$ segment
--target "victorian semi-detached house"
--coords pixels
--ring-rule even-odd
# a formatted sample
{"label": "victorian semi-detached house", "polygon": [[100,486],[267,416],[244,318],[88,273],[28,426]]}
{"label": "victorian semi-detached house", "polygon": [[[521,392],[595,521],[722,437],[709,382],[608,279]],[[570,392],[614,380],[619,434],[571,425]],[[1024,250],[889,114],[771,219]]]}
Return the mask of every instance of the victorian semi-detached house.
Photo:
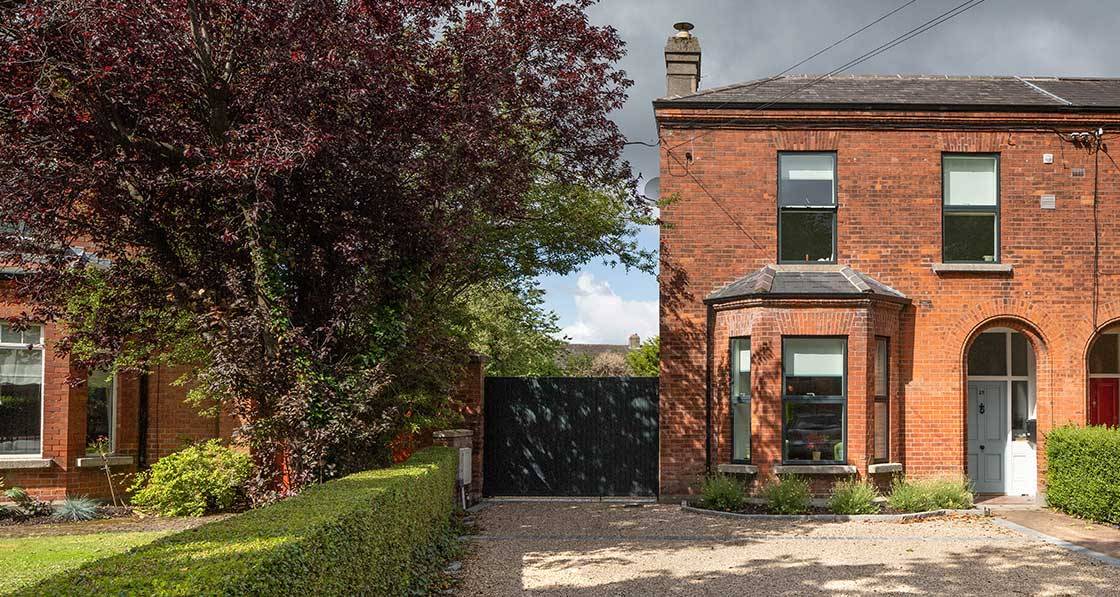
{"label": "victorian semi-detached house", "polygon": [[739,473],[755,481],[783,471],[811,475],[818,490],[841,475],[857,474],[885,483],[895,472],[913,476],[968,475],[978,493],[1036,495],[1043,491],[1046,434],[1059,424],[1117,423],[1120,386],[1120,174],[1109,144],[1120,137],[1120,80],[1086,78],[901,76],[781,77],[710,89],[700,89],[700,43],[685,23],[666,45],[667,96],[653,103],[660,136],[662,216],[660,482],[662,495],[690,493],[707,471]]}

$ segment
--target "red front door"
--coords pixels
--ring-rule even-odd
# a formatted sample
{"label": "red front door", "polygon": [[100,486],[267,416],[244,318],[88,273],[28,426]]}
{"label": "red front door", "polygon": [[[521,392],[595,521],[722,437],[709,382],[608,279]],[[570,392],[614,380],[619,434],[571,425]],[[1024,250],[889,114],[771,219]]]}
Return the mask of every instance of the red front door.
{"label": "red front door", "polygon": [[1089,425],[1095,425],[1120,426],[1120,379],[1109,378],[1091,379],[1090,386]]}

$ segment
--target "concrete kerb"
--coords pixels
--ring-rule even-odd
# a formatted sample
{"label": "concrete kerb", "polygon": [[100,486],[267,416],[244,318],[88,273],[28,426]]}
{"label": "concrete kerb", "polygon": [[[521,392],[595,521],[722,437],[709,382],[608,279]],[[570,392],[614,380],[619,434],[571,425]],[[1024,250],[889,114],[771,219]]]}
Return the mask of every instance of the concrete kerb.
{"label": "concrete kerb", "polygon": [[997,525],[1062,548],[1115,567],[1120,567],[1120,559],[1075,544],[1037,531],[1003,519],[996,518],[992,521]]}
{"label": "concrete kerb", "polygon": [[827,514],[799,515],[750,514],[717,511],[690,506],[687,502],[681,502],[682,511],[703,515],[748,520],[800,521],[838,522],[857,521],[880,522],[906,522],[944,516],[984,517],[991,515],[984,510],[978,509],[958,510],[946,509],[914,513],[894,514],[848,515]]}

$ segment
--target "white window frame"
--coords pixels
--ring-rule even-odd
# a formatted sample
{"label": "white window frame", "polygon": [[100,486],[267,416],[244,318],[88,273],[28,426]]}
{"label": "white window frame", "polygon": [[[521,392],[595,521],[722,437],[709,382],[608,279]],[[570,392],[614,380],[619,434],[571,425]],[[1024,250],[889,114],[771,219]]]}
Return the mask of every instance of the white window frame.
{"label": "white window frame", "polygon": [[[13,349],[36,350],[42,352],[40,379],[40,422],[39,451],[34,454],[0,454],[0,460],[16,460],[39,459],[43,458],[43,444],[45,429],[45,384],[46,354],[44,347],[45,325],[37,323],[39,331],[38,343],[29,344],[23,343],[0,342],[0,349]],[[10,325],[7,321],[0,319],[0,324],[6,326]]]}
{"label": "white window frame", "polygon": [[[116,455],[117,447],[117,432],[119,376],[114,372],[112,375],[110,399],[111,413],[109,424],[109,455]],[[88,434],[89,400],[89,375],[95,372],[91,372],[87,374],[86,391],[86,428]],[[86,440],[87,452],[88,452],[89,439],[87,436]],[[97,454],[91,454],[87,453],[86,456],[97,456]]]}

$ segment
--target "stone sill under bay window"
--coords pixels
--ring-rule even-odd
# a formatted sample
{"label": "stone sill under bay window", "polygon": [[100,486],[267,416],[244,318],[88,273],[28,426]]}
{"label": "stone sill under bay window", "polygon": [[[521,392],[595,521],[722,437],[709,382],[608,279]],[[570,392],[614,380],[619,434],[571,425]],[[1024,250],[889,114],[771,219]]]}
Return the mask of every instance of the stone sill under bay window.
{"label": "stone sill under bay window", "polygon": [[878,463],[876,464],[872,464],[868,466],[868,474],[898,473],[903,471],[903,465],[900,463]]}
{"label": "stone sill under bay window", "polygon": [[856,467],[852,465],[833,464],[831,465],[779,465],[774,467],[775,474],[823,475],[852,475],[857,473]]}
{"label": "stone sill under bay window", "polygon": [[758,467],[754,465],[742,463],[725,463],[718,465],[718,472],[726,474],[738,474],[757,475],[758,471]]}
{"label": "stone sill under bay window", "polygon": [[37,469],[50,468],[52,464],[52,459],[44,458],[23,458],[17,459],[13,458],[11,459],[0,459],[0,470],[23,469]]}
{"label": "stone sill under bay window", "polygon": [[[79,468],[102,468],[106,462],[99,456],[78,457],[76,466]],[[135,459],[131,456],[109,456],[105,459],[110,467],[133,465]]]}

